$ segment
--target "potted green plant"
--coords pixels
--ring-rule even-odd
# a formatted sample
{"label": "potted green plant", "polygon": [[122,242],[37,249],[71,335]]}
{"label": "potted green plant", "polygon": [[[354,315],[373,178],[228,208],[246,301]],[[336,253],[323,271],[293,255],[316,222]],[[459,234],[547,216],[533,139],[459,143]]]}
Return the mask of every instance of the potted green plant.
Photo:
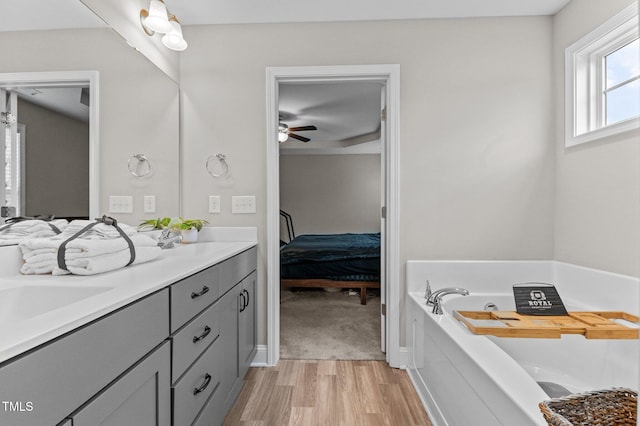
{"label": "potted green plant", "polygon": [[146,231],[155,232],[167,230],[175,234],[181,234],[183,243],[191,243],[197,241],[197,234],[208,221],[200,219],[185,219],[182,217],[174,218],[166,217],[160,218],[154,219],[143,220],[138,227],[138,231]]}
{"label": "potted green plant", "polygon": [[172,231],[177,233],[179,232],[182,236],[182,243],[192,243],[197,241],[197,234],[208,221],[200,219],[185,219],[180,217],[178,218],[173,218],[167,225]]}

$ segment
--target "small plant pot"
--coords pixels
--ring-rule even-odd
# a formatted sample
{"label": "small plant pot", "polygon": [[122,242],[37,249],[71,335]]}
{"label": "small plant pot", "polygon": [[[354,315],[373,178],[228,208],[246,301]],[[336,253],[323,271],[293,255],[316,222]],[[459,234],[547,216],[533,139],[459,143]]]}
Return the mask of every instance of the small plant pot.
{"label": "small plant pot", "polygon": [[182,243],[186,244],[189,243],[193,243],[197,242],[198,236],[198,230],[196,229],[190,229],[188,230],[181,230],[182,239]]}

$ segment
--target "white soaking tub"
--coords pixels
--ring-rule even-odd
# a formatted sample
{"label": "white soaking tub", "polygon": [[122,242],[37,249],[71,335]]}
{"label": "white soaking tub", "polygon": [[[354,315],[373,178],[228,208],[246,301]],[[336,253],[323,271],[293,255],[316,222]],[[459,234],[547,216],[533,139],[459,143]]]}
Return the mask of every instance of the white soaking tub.
{"label": "white soaking tub", "polygon": [[[539,402],[558,396],[556,392],[567,391],[573,393],[616,387],[638,388],[638,340],[610,340],[588,339],[580,335],[567,335],[558,339],[502,338],[474,334],[452,316],[453,310],[483,310],[487,303],[493,303],[501,310],[515,310],[511,285],[502,284],[494,269],[490,276],[499,284],[485,287],[480,281],[461,282],[459,276],[454,280],[435,285],[434,289],[453,285],[468,288],[470,296],[452,295],[444,296],[443,315],[432,314],[432,307],[425,305],[424,291],[410,284],[407,301],[409,354],[408,371],[435,425],[547,425],[538,407]],[[577,300],[567,286],[557,285],[568,311],[623,310],[637,315],[637,309],[628,309],[637,303],[637,292],[627,296],[636,298],[634,303],[618,309],[611,306],[595,306],[590,303]],[[552,266],[533,278],[539,280],[548,272],[547,283],[559,279]],[[506,279],[511,283],[530,281],[528,275],[518,280]],[[408,271],[408,279],[415,275]],[[478,273],[478,264],[472,269]]]}

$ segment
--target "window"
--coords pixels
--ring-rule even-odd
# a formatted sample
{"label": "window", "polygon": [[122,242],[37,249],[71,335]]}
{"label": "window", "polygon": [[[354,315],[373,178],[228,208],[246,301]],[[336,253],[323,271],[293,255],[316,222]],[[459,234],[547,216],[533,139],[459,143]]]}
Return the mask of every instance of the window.
{"label": "window", "polygon": [[598,139],[615,134],[640,128],[640,45],[638,27],[638,12],[637,5],[633,4],[569,47],[565,50],[566,124],[565,146],[570,146]]}

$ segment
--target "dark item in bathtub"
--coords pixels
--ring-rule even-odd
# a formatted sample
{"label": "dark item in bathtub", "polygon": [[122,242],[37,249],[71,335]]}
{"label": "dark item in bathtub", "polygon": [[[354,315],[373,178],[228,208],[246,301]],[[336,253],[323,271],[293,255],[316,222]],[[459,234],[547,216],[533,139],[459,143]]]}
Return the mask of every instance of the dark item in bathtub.
{"label": "dark item in bathtub", "polygon": [[513,285],[513,291],[515,300],[516,310],[519,314],[528,315],[547,315],[552,316],[567,315],[567,312],[561,299],[554,285],[545,283],[522,283]]}
{"label": "dark item in bathtub", "polygon": [[[564,334],[582,334],[588,339],[638,339],[638,328],[632,325],[638,323],[639,317],[623,312],[570,312],[565,316],[546,316],[524,315],[511,311],[453,311],[454,317],[464,324],[473,334],[513,338],[559,338]],[[622,323],[615,321],[620,319]]]}
{"label": "dark item in bathtub", "polygon": [[539,403],[539,407],[549,426],[597,425],[609,426],[622,425],[637,425],[637,391],[625,388],[613,388],[604,390],[597,390],[553,399]]}

